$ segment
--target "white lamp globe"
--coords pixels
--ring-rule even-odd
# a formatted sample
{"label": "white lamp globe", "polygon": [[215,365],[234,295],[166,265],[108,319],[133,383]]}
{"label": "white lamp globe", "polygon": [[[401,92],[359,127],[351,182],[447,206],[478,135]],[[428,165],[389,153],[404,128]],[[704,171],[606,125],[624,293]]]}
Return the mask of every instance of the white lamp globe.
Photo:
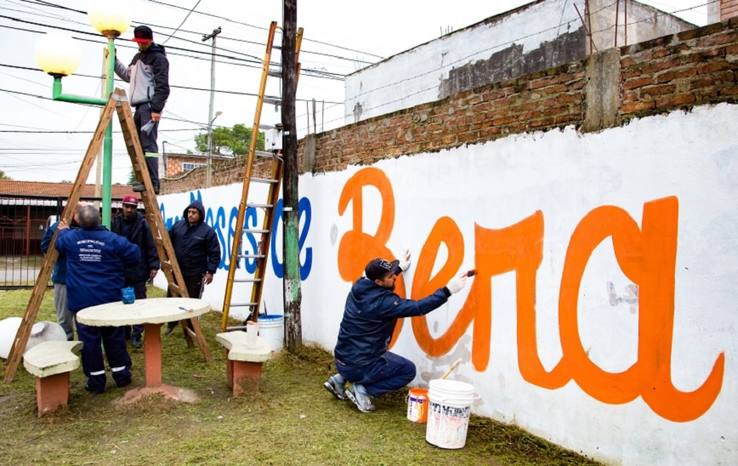
{"label": "white lamp globe", "polygon": [[103,35],[107,37],[116,37],[122,34],[128,29],[130,21],[129,20],[130,14],[127,6],[128,0],[119,0],[115,1],[107,0],[96,0],[91,2],[88,11],[88,18],[92,26]]}
{"label": "white lamp globe", "polygon": [[34,55],[36,62],[41,69],[48,74],[66,76],[74,73],[80,64],[81,56],[81,51],[77,44],[70,36],[55,32],[51,32],[41,37],[38,41],[35,48]]}

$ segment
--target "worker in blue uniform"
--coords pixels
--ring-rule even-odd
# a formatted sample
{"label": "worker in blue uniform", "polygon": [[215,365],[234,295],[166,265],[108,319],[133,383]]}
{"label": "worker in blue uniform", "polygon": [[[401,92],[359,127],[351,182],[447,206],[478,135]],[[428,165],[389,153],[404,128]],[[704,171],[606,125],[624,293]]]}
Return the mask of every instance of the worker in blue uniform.
{"label": "worker in blue uniform", "polygon": [[[140,260],[140,252],[139,247],[131,243],[125,238],[111,232],[100,224],[100,211],[92,204],[79,204],[75,214],[80,228],[71,229],[61,221],[58,227],[59,231],[55,247],[67,258],[67,275],[66,279],[68,304],[69,309],[74,315],[83,308],[117,301],[121,299],[121,290],[124,286],[125,270],[136,266]],[[131,383],[131,361],[126,347],[124,327],[94,327],[77,322],[77,331],[83,346],[81,354],[84,373],[87,377],[86,390],[96,393],[105,392],[106,376],[101,344],[104,348],[113,378],[117,386],[122,387]]]}

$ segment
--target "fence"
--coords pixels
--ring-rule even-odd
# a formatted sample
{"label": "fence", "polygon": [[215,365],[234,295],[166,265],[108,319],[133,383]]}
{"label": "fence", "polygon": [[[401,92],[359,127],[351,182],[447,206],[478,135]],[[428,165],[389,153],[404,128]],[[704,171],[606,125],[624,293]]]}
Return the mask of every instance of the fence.
{"label": "fence", "polygon": [[[33,287],[43,260],[40,243],[46,230],[52,225],[61,214],[66,202],[66,197],[40,197],[4,195],[0,196],[0,289],[8,289],[26,287]],[[85,198],[86,201],[100,201],[95,198]]]}

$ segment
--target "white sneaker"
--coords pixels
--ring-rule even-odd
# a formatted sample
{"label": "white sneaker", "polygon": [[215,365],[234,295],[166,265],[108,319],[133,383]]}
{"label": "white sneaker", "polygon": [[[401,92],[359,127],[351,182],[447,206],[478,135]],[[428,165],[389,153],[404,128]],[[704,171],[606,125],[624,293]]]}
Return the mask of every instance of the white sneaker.
{"label": "white sneaker", "polygon": [[359,384],[353,384],[345,393],[349,400],[351,400],[361,412],[368,413],[374,411],[375,409],[370,397],[366,392],[363,386]]}
{"label": "white sneaker", "polygon": [[333,396],[339,400],[346,400],[345,388],[344,383],[339,382],[337,379],[337,374],[330,377],[323,385]]}

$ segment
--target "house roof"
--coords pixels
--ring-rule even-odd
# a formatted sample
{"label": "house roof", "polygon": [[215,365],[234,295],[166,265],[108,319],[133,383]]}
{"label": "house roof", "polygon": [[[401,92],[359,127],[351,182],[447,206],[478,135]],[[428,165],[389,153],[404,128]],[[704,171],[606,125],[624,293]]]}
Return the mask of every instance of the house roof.
{"label": "house roof", "polygon": [[[73,183],[61,183],[28,181],[0,180],[0,195],[38,197],[68,197],[71,192]],[[116,184],[112,186],[112,199],[120,199],[127,195],[138,195],[132,191],[131,186]],[[94,198],[95,185],[91,184],[87,184],[83,186],[81,198]]]}
{"label": "house roof", "polygon": [[[207,160],[208,156],[207,154],[191,153],[190,154],[184,153],[171,153],[167,152],[165,156],[169,159],[178,159],[182,158]],[[212,154],[212,159],[233,159],[235,156],[228,155],[216,154]]]}

